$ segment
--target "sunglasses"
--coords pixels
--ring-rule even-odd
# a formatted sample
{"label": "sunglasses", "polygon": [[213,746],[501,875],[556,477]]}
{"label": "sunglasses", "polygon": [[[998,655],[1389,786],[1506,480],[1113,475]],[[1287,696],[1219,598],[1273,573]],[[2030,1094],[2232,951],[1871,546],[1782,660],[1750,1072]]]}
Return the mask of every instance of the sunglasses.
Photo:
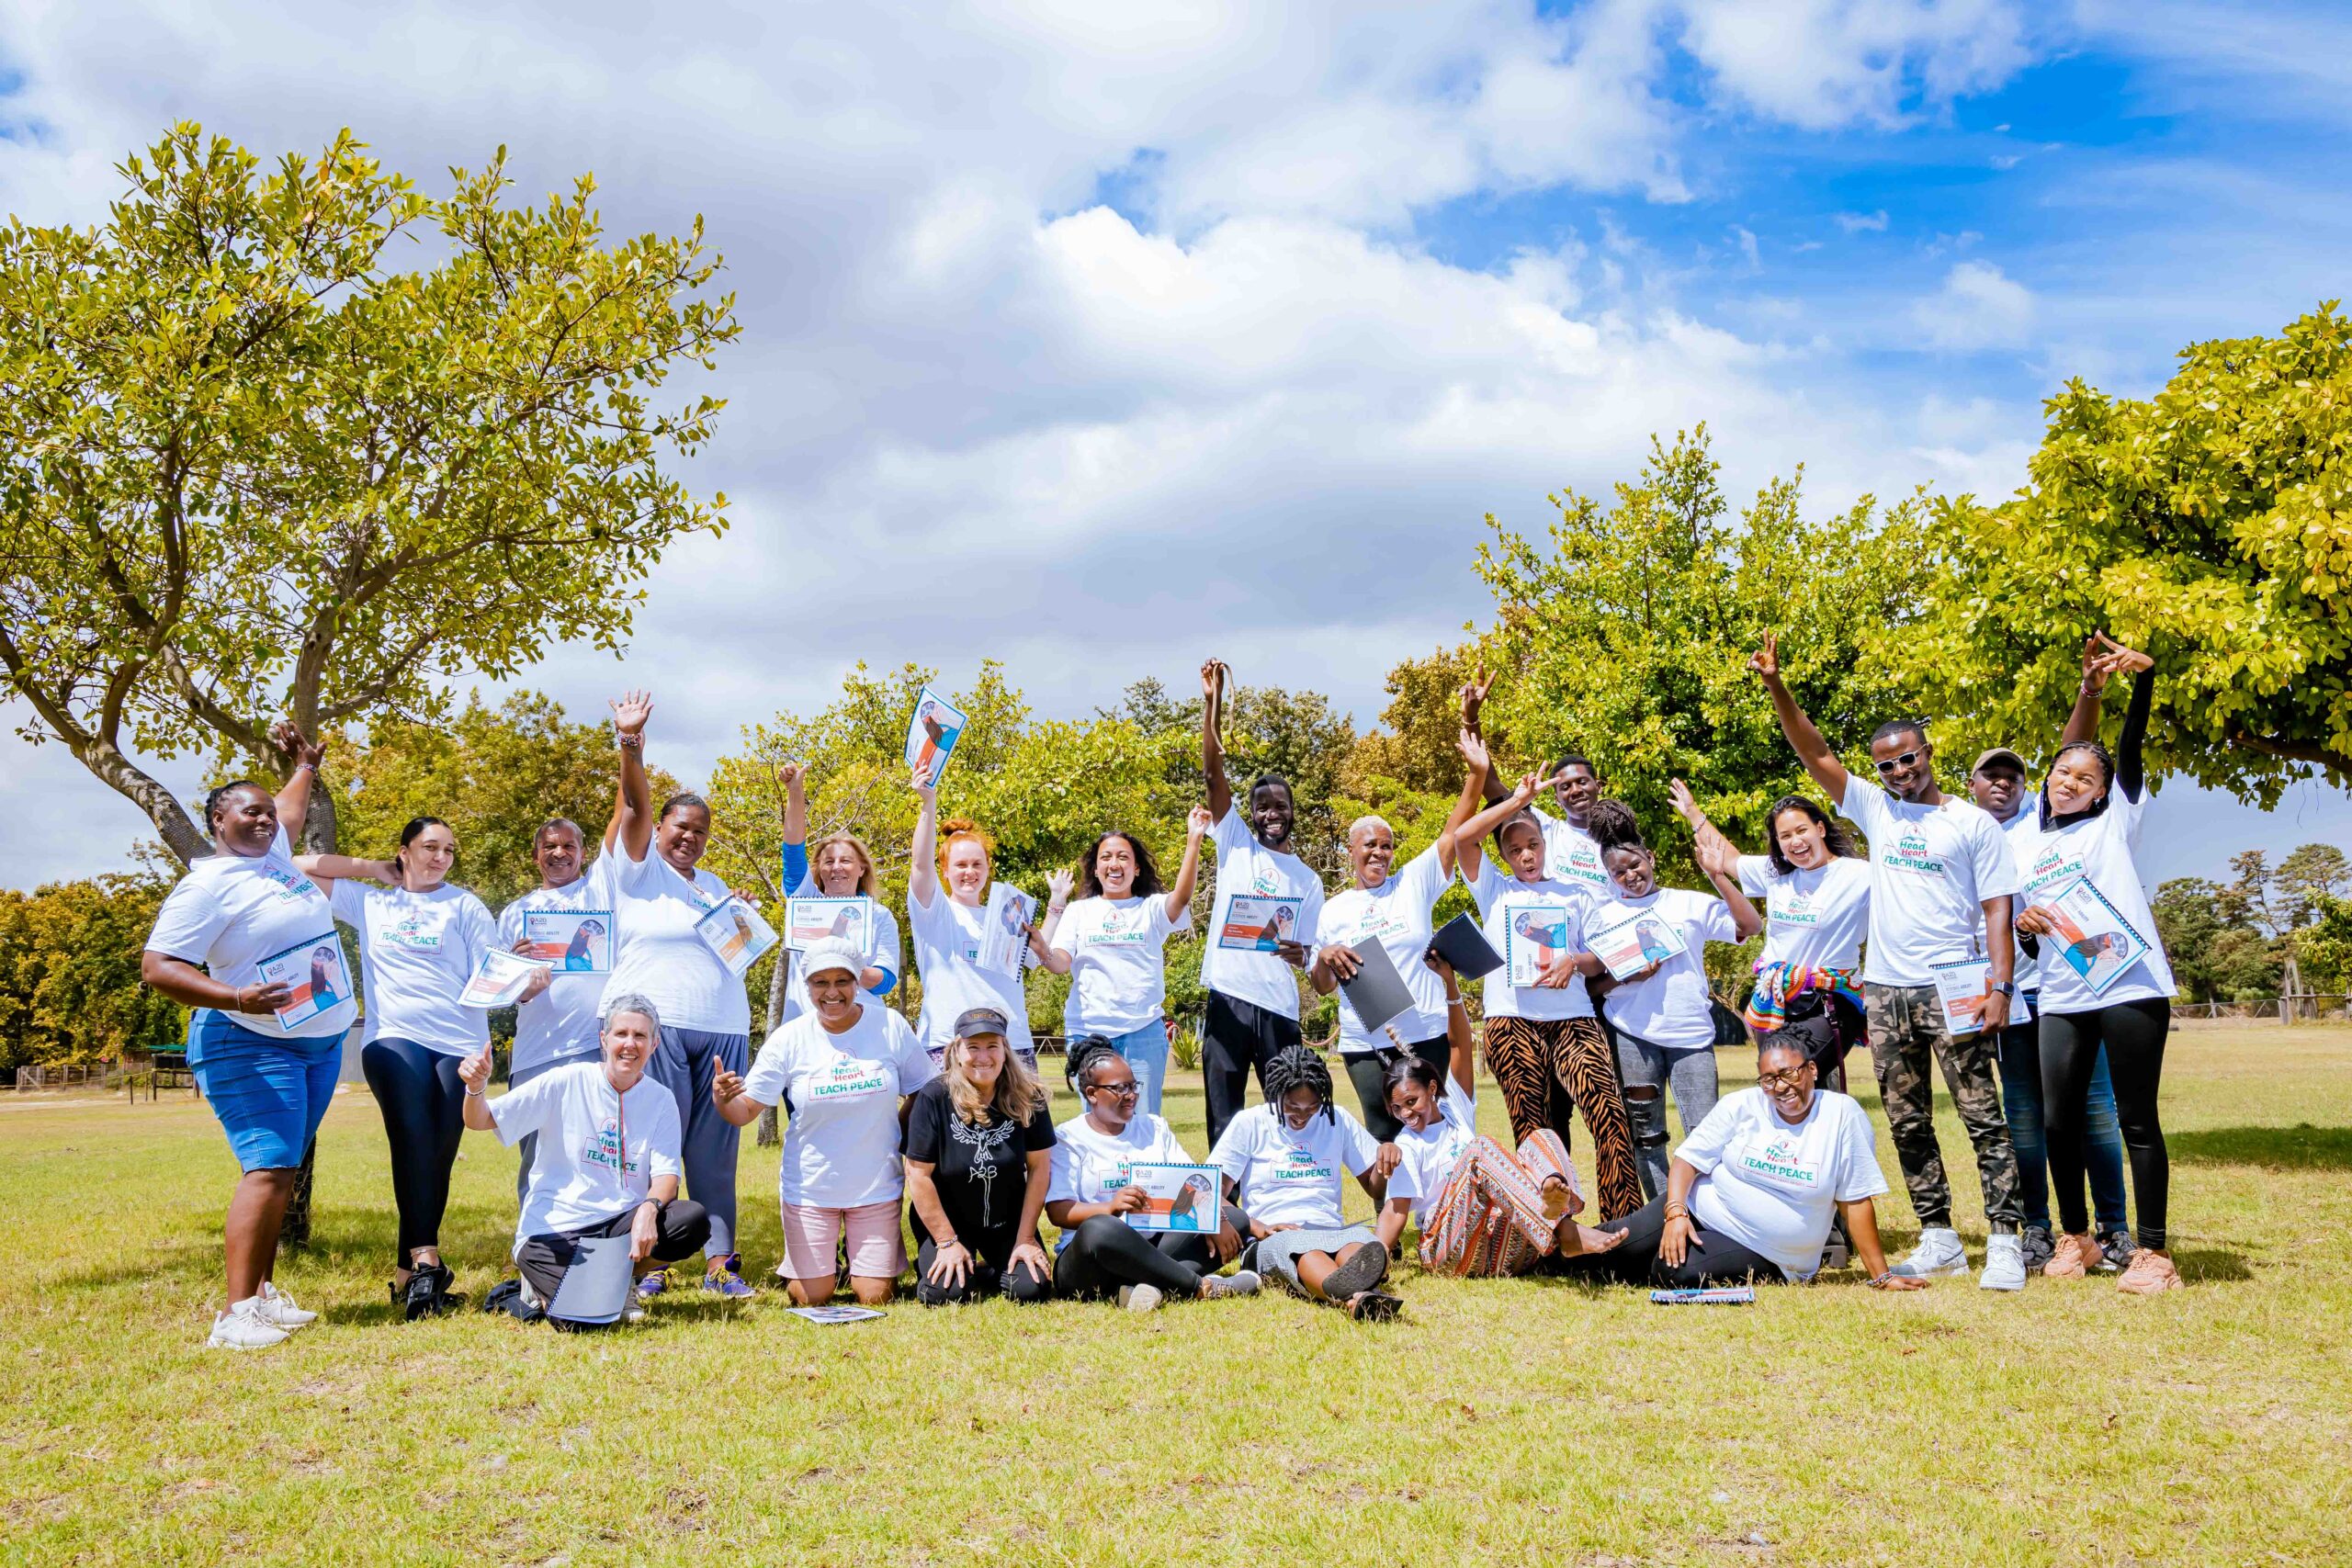
{"label": "sunglasses", "polygon": [[1905,751],[1895,757],[1875,762],[1876,770],[1883,775],[1887,775],[1901,768],[1906,768],[1917,762],[1926,754],[1924,749]]}
{"label": "sunglasses", "polygon": [[1794,1069],[1759,1074],[1758,1083],[1770,1093],[1802,1086],[1805,1076],[1815,1066],[1809,1062]]}

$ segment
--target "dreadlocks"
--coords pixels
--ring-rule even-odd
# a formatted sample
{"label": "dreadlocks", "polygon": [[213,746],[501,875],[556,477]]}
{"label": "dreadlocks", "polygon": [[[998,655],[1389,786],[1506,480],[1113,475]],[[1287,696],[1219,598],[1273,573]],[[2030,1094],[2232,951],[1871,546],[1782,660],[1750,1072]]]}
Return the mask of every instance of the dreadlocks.
{"label": "dreadlocks", "polygon": [[1317,1096],[1321,1111],[1328,1121],[1337,1121],[1333,1111],[1333,1081],[1328,1066],[1320,1054],[1303,1044],[1287,1046],[1276,1053],[1262,1069],[1267,1103],[1274,1108],[1279,1118],[1282,1100],[1292,1088],[1306,1087]]}

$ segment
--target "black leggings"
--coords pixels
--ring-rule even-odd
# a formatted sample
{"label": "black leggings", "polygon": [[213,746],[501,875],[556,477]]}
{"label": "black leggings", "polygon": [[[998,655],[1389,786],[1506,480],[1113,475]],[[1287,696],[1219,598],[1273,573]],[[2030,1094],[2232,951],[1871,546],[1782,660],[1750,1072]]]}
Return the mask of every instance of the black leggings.
{"label": "black leggings", "polygon": [[[1198,1295],[1202,1277],[1221,1268],[1210,1252],[1206,1237],[1198,1233],[1142,1234],[1114,1215],[1096,1215],[1080,1223],[1056,1258],[1052,1284],[1057,1294],[1076,1299],[1100,1299],[1114,1295],[1124,1285],[1150,1284],[1170,1297],[1187,1300]],[[1223,1216],[1243,1238],[1249,1235],[1250,1221],[1233,1204],[1226,1203]]]}
{"label": "black leggings", "polygon": [[1667,1198],[1662,1194],[1639,1210],[1597,1227],[1605,1232],[1623,1232],[1625,1241],[1606,1253],[1576,1255],[1546,1260],[1544,1270],[1576,1277],[1611,1279],[1626,1283],[1667,1290],[1734,1282],[1785,1282],[1785,1275],[1777,1264],[1751,1251],[1719,1231],[1702,1231],[1688,1249],[1681,1266],[1670,1267],[1659,1257]]}
{"label": "black leggings", "polygon": [[388,1137],[398,1219],[397,1268],[409,1268],[415,1248],[438,1247],[438,1229],[447,1207],[452,1168],[462,1138],[464,1089],[458,1073],[461,1059],[406,1040],[383,1035],[362,1048],[363,1076],[378,1101]]}
{"label": "black leggings", "polygon": [[971,1257],[970,1266],[963,1284],[935,1284],[929,1276],[938,1247],[926,1233],[921,1241],[916,1260],[916,1296],[926,1306],[960,1304],[999,1292],[1017,1303],[1043,1302],[1053,1294],[1053,1281],[1025,1262],[1016,1268],[1006,1267],[1018,1237],[1010,1227],[974,1238],[961,1237]]}
{"label": "black leggings", "polygon": [[[1402,1123],[1391,1113],[1385,1099],[1385,1075],[1389,1065],[1400,1057],[1394,1048],[1345,1055],[1342,1059],[1361,1106],[1361,1120],[1376,1143],[1393,1143],[1402,1131]],[[1451,1045],[1448,1038],[1442,1036],[1409,1043],[1408,1051],[1430,1065],[1439,1074],[1441,1084],[1447,1082],[1451,1066]]]}
{"label": "black leggings", "polygon": [[2052,1190],[2064,1232],[2078,1235],[2088,1230],[2084,1132],[2089,1082],[2102,1046],[2106,1050],[2120,1132],[2130,1164],[2139,1245],[2155,1250],[2166,1247],[2166,1211],[2169,1174],[2168,1156],[2158,1113],[2158,1094],[2170,1018],[2168,998],[2114,1003],[2083,1014],[2045,1013],[2041,1020],[2040,1044],[2044,1123]]}

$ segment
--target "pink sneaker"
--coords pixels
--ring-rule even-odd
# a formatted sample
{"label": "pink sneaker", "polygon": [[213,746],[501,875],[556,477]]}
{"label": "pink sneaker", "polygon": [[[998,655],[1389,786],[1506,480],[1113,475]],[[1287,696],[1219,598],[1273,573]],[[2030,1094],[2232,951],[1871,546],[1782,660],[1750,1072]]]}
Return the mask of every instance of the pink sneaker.
{"label": "pink sneaker", "polygon": [[2167,1253],[2143,1247],[2134,1252],[2119,1282],[2119,1290],[2124,1293],[2154,1294],[2183,1288],[2183,1281]]}
{"label": "pink sneaker", "polygon": [[2095,1239],[2086,1235],[2062,1235],[2056,1242],[2052,1255],[2041,1270],[2045,1278],[2079,1279],[2097,1267],[2103,1256]]}

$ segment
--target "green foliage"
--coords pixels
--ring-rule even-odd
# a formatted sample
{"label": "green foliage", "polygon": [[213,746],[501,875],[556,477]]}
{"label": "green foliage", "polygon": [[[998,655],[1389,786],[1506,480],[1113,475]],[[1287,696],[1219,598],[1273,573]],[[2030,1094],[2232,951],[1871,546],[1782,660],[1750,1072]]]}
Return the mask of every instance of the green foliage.
{"label": "green foliage", "polygon": [[148,1049],[175,1045],[185,1037],[185,1018],[180,1008],[140,982],[141,954],[170,881],[153,874],[115,874],[44,886],[32,894],[0,889],[0,1066],[64,1066],[119,1060],[126,1048]]}
{"label": "green foliage", "polygon": [[[2173,878],[2161,884],[2150,906],[2183,999],[2191,1002],[2238,1001],[2278,995],[2284,955],[2282,945],[2250,921],[2244,900],[2232,897],[2232,890],[2202,877]],[[2249,852],[2237,860],[2262,859],[2258,852]]]}
{"label": "green foliage", "polygon": [[26,734],[62,740],[96,774],[141,806],[182,860],[202,852],[202,833],[131,755],[214,751],[269,773],[278,764],[266,728],[282,713],[312,733],[383,716],[429,720],[444,710],[444,677],[463,668],[509,677],[556,640],[619,646],[649,570],[673,538],[724,529],[724,497],[698,500],[664,466],[709,440],[721,403],[704,395],[662,410],[652,400],[674,367],[702,366],[737,333],[731,296],[706,297],[719,265],[700,232],[605,243],[588,175],[541,207],[508,207],[503,148],[481,172],[451,171],[448,195],[425,197],[343,131],[312,161],[289,154],[266,173],[253,153],[186,123],[119,169],[126,188],[104,224],[88,231],[9,223],[0,237],[0,666],[30,711]]}
{"label": "green foliage", "polygon": [[2325,896],[2312,908],[2311,923],[2296,933],[2293,945],[2305,989],[2320,993],[2342,993],[2352,989],[2352,900]]}
{"label": "green foliage", "polygon": [[1498,600],[1499,620],[1486,640],[1494,668],[1509,671],[1488,705],[1517,755],[1498,767],[1533,767],[1568,751],[1590,758],[1609,792],[1632,805],[1675,879],[1697,886],[1688,831],[1668,803],[1668,781],[1680,776],[1736,844],[1760,846],[1767,807],[1803,779],[1746,660],[1769,629],[1780,632],[1783,675],[1826,734],[1861,764],[1867,733],[1885,718],[1915,710],[1913,692],[1874,652],[1883,638],[1921,615],[1931,579],[1917,497],[1881,513],[1871,497],[1818,522],[1802,515],[1800,474],[1767,485],[1736,518],[1720,487],[1704,425],[1668,445],[1657,441],[1638,479],[1616,485],[1611,505],[1572,492],[1550,498],[1561,514],[1540,542],[1501,529],[1479,550],[1478,570]]}
{"label": "green foliage", "polygon": [[2352,433],[2352,325],[2332,301],[2289,325],[2282,335],[2192,344],[2167,385],[2149,400],[2109,398],[2076,379],[2048,402],[2046,434],[2018,497],[1989,508],[1965,497],[1941,510],[1956,584],[1898,655],[1931,698],[1930,711],[1959,716],[1967,746],[1999,740],[2035,755],[2048,751],[2079,677],[2079,645],[2098,628],[2154,656],[2160,676],[2149,736],[2150,765],[2271,807],[2288,781],[2319,766],[2339,783],[2352,775],[2352,515],[2344,500]]}

